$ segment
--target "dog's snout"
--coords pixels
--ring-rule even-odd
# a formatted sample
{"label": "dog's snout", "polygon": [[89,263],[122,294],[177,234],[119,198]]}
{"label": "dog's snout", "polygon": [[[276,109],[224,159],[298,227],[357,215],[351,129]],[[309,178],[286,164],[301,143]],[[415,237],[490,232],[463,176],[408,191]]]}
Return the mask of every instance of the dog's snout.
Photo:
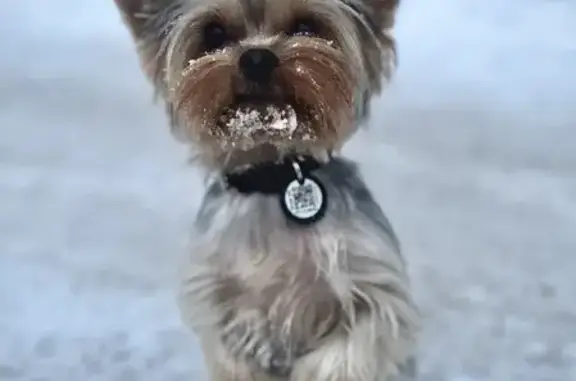
{"label": "dog's snout", "polygon": [[269,82],[275,69],[279,64],[279,59],[273,52],[267,49],[259,48],[253,48],[245,51],[241,56],[239,60],[239,66],[243,74],[248,80],[262,84]]}

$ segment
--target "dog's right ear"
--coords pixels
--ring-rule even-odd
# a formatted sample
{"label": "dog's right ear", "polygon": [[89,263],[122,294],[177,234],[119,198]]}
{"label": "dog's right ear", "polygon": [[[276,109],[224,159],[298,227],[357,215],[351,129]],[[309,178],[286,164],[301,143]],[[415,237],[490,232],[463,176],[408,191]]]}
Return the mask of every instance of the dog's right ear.
{"label": "dog's right ear", "polygon": [[147,75],[156,85],[160,89],[163,84],[163,73],[165,49],[166,44],[162,40],[170,30],[173,24],[173,20],[179,15],[182,0],[113,0],[120,11],[123,20],[137,44],[137,48],[144,70]]}
{"label": "dog's right ear", "polygon": [[123,20],[127,26],[136,37],[139,33],[135,32],[138,30],[141,30],[141,20],[138,19],[138,14],[141,13],[144,7],[144,3],[148,0],[114,0],[117,7],[120,10]]}
{"label": "dog's right ear", "polygon": [[149,7],[150,9],[150,3],[161,1],[162,0],[113,0],[121,13],[123,20],[135,38],[141,37],[146,21],[146,12]]}
{"label": "dog's right ear", "polygon": [[172,8],[172,6],[179,0],[113,0],[120,11],[123,19],[135,38],[141,38],[146,31],[145,29],[150,26],[151,21],[160,16]]}
{"label": "dog's right ear", "polygon": [[119,9],[123,12],[128,13],[133,13],[137,12],[142,9],[143,5],[146,0],[114,0],[114,1]]}

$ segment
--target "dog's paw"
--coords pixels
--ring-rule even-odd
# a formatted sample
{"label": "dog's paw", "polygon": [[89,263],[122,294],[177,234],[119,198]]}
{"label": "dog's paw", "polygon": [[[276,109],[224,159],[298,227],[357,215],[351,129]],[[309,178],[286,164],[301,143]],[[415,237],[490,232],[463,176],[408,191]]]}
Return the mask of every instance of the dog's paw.
{"label": "dog's paw", "polygon": [[277,376],[285,376],[289,375],[292,369],[294,358],[292,351],[288,348],[280,340],[269,337],[258,342],[252,350],[250,354],[253,359],[258,365],[262,369],[268,373]]}
{"label": "dog's paw", "polygon": [[243,357],[267,373],[276,376],[284,377],[290,374],[295,360],[298,354],[297,349],[290,345],[289,341],[281,338],[279,334],[272,329],[266,319],[257,312],[253,311],[242,316],[238,316],[227,323],[224,328],[222,338],[225,345],[235,357]]}

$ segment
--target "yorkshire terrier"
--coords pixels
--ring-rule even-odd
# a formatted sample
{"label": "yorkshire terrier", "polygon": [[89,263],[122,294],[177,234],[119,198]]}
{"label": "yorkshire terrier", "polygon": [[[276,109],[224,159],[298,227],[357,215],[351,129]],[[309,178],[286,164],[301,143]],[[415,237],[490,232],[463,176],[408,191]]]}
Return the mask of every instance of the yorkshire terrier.
{"label": "yorkshire terrier", "polygon": [[391,76],[396,63],[396,49],[392,31],[399,0],[115,0],[136,44],[144,71],[166,106],[173,133],[191,146],[196,160],[207,173],[207,190],[196,220],[193,247],[185,265],[179,302],[183,320],[199,337],[210,377],[215,381],[371,381],[414,380],[416,376],[416,349],[419,320],[399,242],[392,228],[361,177],[355,164],[339,155],[342,146],[369,117],[369,103]]}

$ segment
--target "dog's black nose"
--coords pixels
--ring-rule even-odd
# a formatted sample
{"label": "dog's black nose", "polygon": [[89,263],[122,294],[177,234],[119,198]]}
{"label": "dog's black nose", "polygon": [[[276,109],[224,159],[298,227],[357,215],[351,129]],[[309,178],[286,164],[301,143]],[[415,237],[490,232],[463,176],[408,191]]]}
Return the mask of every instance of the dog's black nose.
{"label": "dog's black nose", "polygon": [[253,48],[245,51],[241,56],[239,60],[239,67],[246,78],[257,83],[264,84],[270,81],[273,72],[280,62],[278,58],[271,50],[260,48]]}

